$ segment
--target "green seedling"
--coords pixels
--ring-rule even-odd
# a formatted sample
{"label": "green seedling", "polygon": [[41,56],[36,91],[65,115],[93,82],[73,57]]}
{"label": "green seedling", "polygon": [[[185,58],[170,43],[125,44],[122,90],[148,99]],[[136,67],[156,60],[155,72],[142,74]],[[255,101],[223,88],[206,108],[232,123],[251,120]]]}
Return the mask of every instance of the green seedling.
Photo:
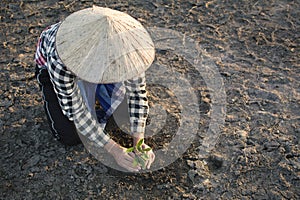
{"label": "green seedling", "polygon": [[143,142],[144,144],[144,139],[140,139],[136,145],[136,146],[131,147],[126,150],[127,153],[131,152],[135,152],[135,156],[136,155],[133,162],[133,165],[136,166],[140,165],[142,168],[143,169],[144,169],[147,167],[145,166],[146,162],[149,158],[147,154],[148,151],[152,150],[151,148],[147,148],[143,149],[142,146]]}

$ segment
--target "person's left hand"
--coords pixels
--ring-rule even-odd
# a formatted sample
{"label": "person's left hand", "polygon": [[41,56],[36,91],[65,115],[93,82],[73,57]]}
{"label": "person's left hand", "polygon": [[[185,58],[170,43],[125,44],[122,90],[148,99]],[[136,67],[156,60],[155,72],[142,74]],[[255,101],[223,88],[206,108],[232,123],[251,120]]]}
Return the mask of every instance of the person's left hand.
{"label": "person's left hand", "polygon": [[[154,162],[155,158],[155,154],[153,152],[152,147],[151,150],[146,152],[146,153],[148,157],[148,158],[145,162],[145,167],[146,169],[150,169],[151,164]],[[151,147],[146,144],[144,143],[141,145],[142,149],[146,149]]]}

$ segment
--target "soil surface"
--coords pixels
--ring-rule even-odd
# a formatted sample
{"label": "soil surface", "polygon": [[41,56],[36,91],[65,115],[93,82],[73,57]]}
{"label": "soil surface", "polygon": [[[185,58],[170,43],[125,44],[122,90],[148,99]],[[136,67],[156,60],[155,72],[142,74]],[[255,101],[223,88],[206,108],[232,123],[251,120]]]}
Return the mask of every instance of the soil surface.
{"label": "soil surface", "polygon": [[[0,199],[273,199],[300,199],[300,154],[299,149],[300,127],[300,47],[300,2],[289,0],[255,0],[225,1],[217,0],[207,1],[160,0],[148,1],[130,0],[126,1],[112,0],[68,0],[64,1],[52,0],[1,0],[0,5],[0,21],[1,25],[0,38],[0,86],[0,131]],[[215,145],[205,157],[199,155],[199,147],[203,138],[202,133],[208,130],[210,118],[212,98],[203,78],[181,57],[169,51],[157,49],[157,60],[187,77],[199,100],[199,128],[197,136],[187,151],[173,163],[157,171],[138,174],[125,173],[106,166],[89,154],[83,145],[72,147],[66,147],[53,139],[44,112],[41,94],[34,76],[35,65],[33,59],[37,39],[42,30],[48,26],[63,19],[73,12],[93,5],[106,6],[129,13],[147,27],[160,27],[174,30],[197,41],[208,58],[215,62],[223,80],[226,93],[226,117]],[[159,87],[149,85],[149,100],[161,105],[166,111],[168,119],[159,136],[147,139],[155,150],[161,148],[170,141],[171,136],[178,128],[178,117],[180,113],[171,92]],[[111,120],[110,128],[115,128],[115,124]],[[157,116],[150,116],[150,121]]]}

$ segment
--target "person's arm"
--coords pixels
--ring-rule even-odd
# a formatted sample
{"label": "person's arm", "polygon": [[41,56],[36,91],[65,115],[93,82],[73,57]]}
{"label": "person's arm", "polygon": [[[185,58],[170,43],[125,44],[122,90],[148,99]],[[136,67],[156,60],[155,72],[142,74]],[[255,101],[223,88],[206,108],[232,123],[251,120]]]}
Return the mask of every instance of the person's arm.
{"label": "person's arm", "polygon": [[[129,107],[129,112],[131,128],[131,132],[133,139],[133,144],[135,147],[137,143],[142,139],[144,139],[145,130],[147,117],[148,117],[149,109],[147,96],[146,85],[145,73],[144,73],[138,78],[137,78],[130,80],[126,82],[127,95],[127,99]],[[149,170],[151,165],[154,161],[155,157],[155,155],[152,150],[151,150],[147,152],[148,158],[146,162],[145,163],[145,167]],[[150,148],[147,144],[143,143],[142,144],[142,148],[145,149]]]}
{"label": "person's arm", "polygon": [[[53,77],[57,89],[58,96],[64,96],[69,98],[61,98],[61,106],[66,113],[70,116],[70,119],[73,119],[76,127],[79,133],[80,134],[84,135],[97,144],[107,150],[107,152],[111,154],[119,165],[129,171],[137,172],[139,170],[139,166],[133,166],[134,154],[125,152],[127,149],[121,146],[111,139],[104,132],[100,125],[88,110],[85,104],[82,99],[78,85],[74,82],[74,78],[71,78],[72,75],[70,74],[69,78],[64,78],[64,84],[62,85],[62,81],[59,81],[58,77]],[[54,76],[57,73],[49,72]],[[71,108],[68,106],[73,105]],[[68,73],[67,71],[63,73]]]}
{"label": "person's arm", "polygon": [[110,138],[104,132],[95,119],[88,110],[83,100],[78,86],[76,82],[76,77],[69,71],[66,68],[61,62],[55,50],[55,35],[60,23],[53,25],[48,27],[41,35],[37,46],[37,50],[35,54],[35,58],[36,64],[40,67],[46,67],[48,71],[61,108],[63,113],[69,118],[69,120],[73,121],[79,133],[85,136],[98,145],[102,147],[108,142]]}
{"label": "person's arm", "polygon": [[105,134],[103,129],[100,126],[97,121],[88,110],[84,102],[78,86],[76,81],[76,77],[70,72],[66,70],[62,63],[54,56],[47,58],[50,59],[48,70],[61,107],[63,112],[69,119],[73,121],[79,133],[85,136],[98,145],[102,147],[107,143],[110,138]]}
{"label": "person's arm", "polygon": [[149,109],[147,96],[146,87],[145,73],[143,73],[140,77],[130,80],[126,81],[125,83],[127,91],[127,100],[129,107],[129,112],[131,129],[131,133],[133,137],[134,146],[141,139],[145,138],[144,137],[146,122],[148,115]]}

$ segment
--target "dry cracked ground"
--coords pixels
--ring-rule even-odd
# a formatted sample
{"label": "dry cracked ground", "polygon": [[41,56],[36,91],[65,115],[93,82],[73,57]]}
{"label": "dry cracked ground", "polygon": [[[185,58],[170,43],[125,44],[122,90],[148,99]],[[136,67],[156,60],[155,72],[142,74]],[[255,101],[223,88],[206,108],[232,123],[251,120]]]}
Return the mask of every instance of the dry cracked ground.
{"label": "dry cracked ground", "polygon": [[[300,2],[289,0],[248,0],[235,1],[207,0],[200,1],[166,0],[143,1],[133,0],[124,1],[114,0],[64,0],[1,0],[0,5],[1,40],[0,49],[0,86],[0,124],[0,199],[241,199],[300,199],[300,167],[299,148],[300,126],[300,65],[299,45],[300,41]],[[213,63],[217,70],[217,82],[224,91],[226,97],[220,117],[225,117],[220,126],[213,132],[210,126],[211,122],[218,119],[214,115],[214,91],[209,86],[210,82],[185,56],[177,53],[176,49],[159,47],[156,52],[156,62],[170,71],[175,72],[190,85],[189,89],[197,99],[197,115],[195,121],[197,128],[190,146],[175,162],[156,171],[137,174],[124,173],[103,164],[87,152],[83,145],[72,147],[65,147],[52,138],[43,109],[42,97],[34,77],[35,65],[33,59],[37,39],[41,31],[49,25],[61,20],[74,11],[94,5],[109,7],[129,13],[148,28],[161,28],[179,33],[198,47],[199,57],[208,62],[202,62],[202,66]],[[156,105],[164,111],[165,122],[157,134],[147,138],[147,142],[152,145],[155,151],[162,149],[172,141],[180,127],[182,108],[175,93],[168,88],[155,84],[148,84],[150,105],[153,109]],[[109,128],[111,133],[123,134],[112,119]],[[156,127],[155,123],[160,116],[154,113],[149,116],[149,126]],[[129,139],[125,137],[119,141],[128,145]],[[207,146],[207,151],[204,155],[202,150]],[[216,140],[204,140],[208,137]]]}

